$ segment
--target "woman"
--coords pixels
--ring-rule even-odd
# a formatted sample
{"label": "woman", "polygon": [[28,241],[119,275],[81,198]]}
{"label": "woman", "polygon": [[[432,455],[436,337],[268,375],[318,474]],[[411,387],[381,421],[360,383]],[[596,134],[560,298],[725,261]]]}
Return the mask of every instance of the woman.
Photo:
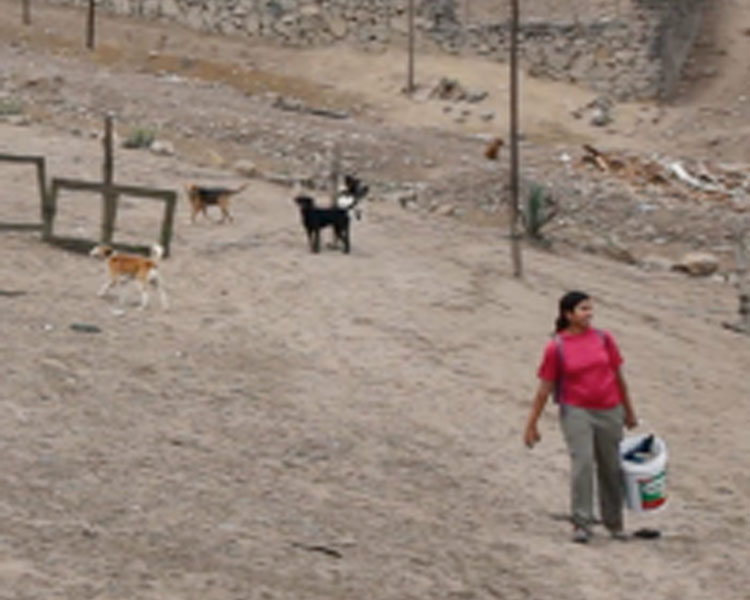
{"label": "woman", "polygon": [[619,449],[623,423],[628,429],[637,426],[637,419],[620,366],[624,362],[610,333],[592,328],[593,307],[590,297],[582,292],[572,291],[560,298],[555,337],[546,346],[538,374],[540,380],[524,434],[524,442],[531,449],[541,438],[536,424],[552,391],[560,405],[560,423],[571,459],[571,511],[574,528],[573,541],[585,544],[590,538],[593,519],[593,475],[596,470],[602,522],[614,539],[626,539],[623,527],[623,504]]}

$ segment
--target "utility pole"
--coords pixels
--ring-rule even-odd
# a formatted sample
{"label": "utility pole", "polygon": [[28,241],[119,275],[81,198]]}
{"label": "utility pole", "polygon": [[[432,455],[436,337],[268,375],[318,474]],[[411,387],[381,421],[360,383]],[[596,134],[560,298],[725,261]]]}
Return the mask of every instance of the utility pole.
{"label": "utility pole", "polygon": [[86,34],[87,32],[86,41],[86,47],[90,50],[94,50],[95,40],[95,10],[96,0],[89,0],[88,5]]}
{"label": "utility pole", "polygon": [[519,0],[511,0],[510,47],[510,173],[511,180],[510,219],[509,229],[514,277],[518,278],[522,277],[522,262],[520,244],[520,235],[518,231],[519,211],[519,166],[518,113],[518,41],[519,19]]}
{"label": "utility pole", "polygon": [[415,89],[414,76],[414,29],[415,11],[414,0],[409,0],[408,9],[408,64],[407,83],[406,90],[407,94],[412,95]]}

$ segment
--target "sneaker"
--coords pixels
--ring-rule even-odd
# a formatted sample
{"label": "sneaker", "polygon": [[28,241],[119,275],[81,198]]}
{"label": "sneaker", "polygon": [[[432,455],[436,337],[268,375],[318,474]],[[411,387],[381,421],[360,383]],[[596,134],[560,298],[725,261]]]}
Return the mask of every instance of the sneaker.
{"label": "sneaker", "polygon": [[622,541],[627,541],[628,537],[627,533],[624,530],[620,529],[618,530],[610,530],[610,535],[613,540]]}
{"label": "sneaker", "polygon": [[581,526],[575,526],[572,536],[572,540],[574,543],[587,544],[591,536],[590,531],[586,528]]}

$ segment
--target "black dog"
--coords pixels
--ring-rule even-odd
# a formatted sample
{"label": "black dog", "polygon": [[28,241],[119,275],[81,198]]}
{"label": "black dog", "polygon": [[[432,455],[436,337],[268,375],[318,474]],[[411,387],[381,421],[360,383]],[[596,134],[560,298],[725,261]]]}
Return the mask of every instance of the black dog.
{"label": "black dog", "polygon": [[350,219],[347,209],[336,207],[326,208],[316,207],[313,198],[303,195],[298,195],[294,200],[300,209],[302,223],[307,234],[311,251],[317,253],[320,249],[320,231],[329,226],[333,228],[336,240],[342,242],[344,254],[350,252]]}

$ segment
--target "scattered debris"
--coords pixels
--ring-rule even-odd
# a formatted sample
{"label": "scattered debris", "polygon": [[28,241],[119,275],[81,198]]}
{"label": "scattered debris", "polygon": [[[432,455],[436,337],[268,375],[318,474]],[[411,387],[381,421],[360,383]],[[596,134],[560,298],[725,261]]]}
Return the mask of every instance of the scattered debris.
{"label": "scattered debris", "polygon": [[684,161],[666,160],[646,160],[636,156],[616,156],[611,153],[604,152],[588,144],[583,144],[584,154],[581,160],[581,164],[595,167],[599,171],[612,174],[626,181],[635,188],[650,185],[669,186],[673,195],[680,197],[687,197],[699,200],[708,199],[729,201],[733,209],[739,212],[750,210],[750,203],[745,201],[750,191],[750,169],[743,166],[705,163],[701,162],[687,168]]}
{"label": "scattered debris", "polygon": [[704,183],[703,181],[687,172],[684,167],[678,160],[669,164],[669,170],[680,180],[693,188],[705,191],[719,191],[718,187],[714,185]]}

